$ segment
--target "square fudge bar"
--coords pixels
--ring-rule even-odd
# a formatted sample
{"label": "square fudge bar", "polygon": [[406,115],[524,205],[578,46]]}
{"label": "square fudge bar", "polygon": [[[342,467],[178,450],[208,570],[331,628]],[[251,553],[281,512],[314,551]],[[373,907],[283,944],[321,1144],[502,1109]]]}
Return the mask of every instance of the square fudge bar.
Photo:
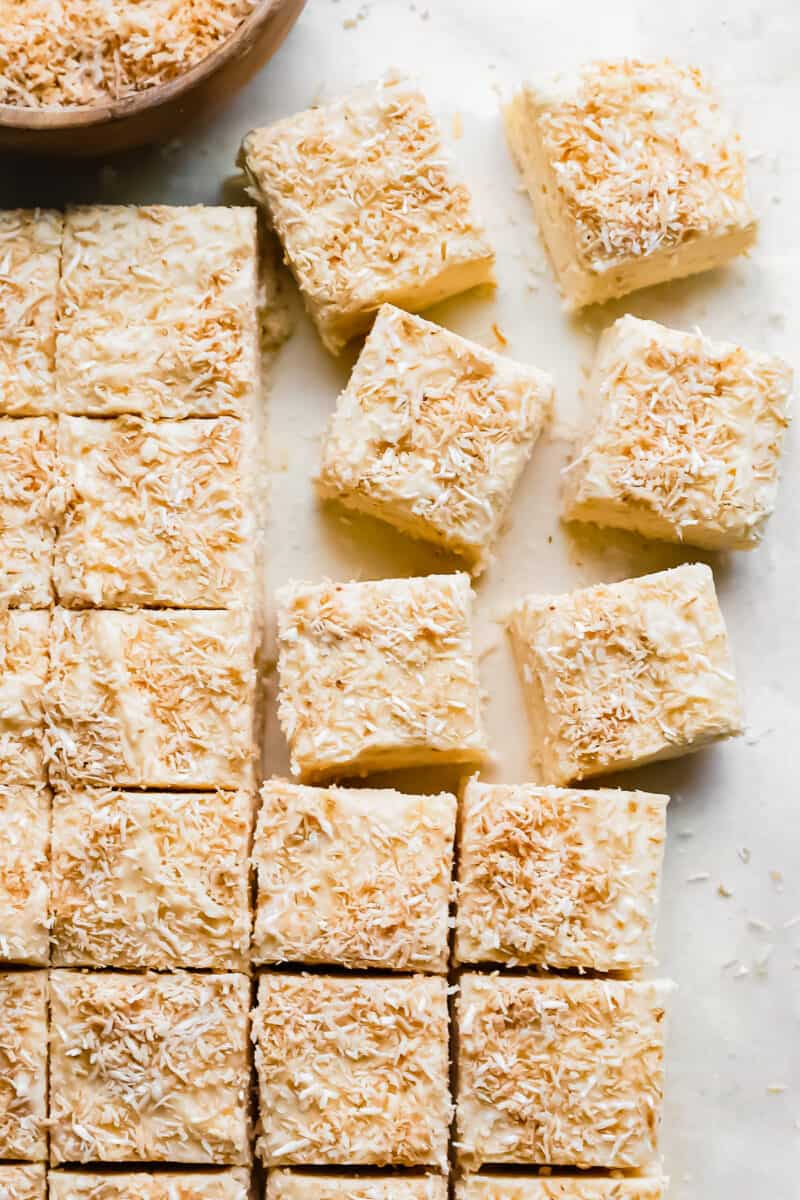
{"label": "square fudge bar", "polygon": [[513,155],[519,164],[566,306],[573,309],[624,295],[634,290],[715,267],[748,249],[754,241],[756,224],[747,195],[744,152],[713,91],[696,68],[676,65],[668,60],[650,62],[627,60],[588,63],[573,76],[557,78],[541,87],[528,86],[518,93],[506,111],[507,134]]}
{"label": "square fudge bar", "polygon": [[378,308],[386,302],[417,311],[454,294],[492,280],[494,254],[474,214],[471,195],[456,174],[424,95],[406,79],[391,76],[335,101],[248,133],[238,159],[250,179],[252,193],[268,212],[311,315],[327,348],[336,354],[355,335],[368,329]]}
{"label": "square fudge bar", "polygon": [[66,214],[57,327],[56,357],[60,412],[86,416],[110,416],[128,413],[151,418],[244,415],[252,412],[258,388],[257,249],[255,210],[241,207],[100,206],[77,207]]}
{"label": "square fudge bar", "polygon": [[509,626],[535,742],[534,757],[546,782],[557,785],[686,753],[742,732],[742,715],[724,621],[719,608],[711,570],[703,564],[689,564],[643,577],[585,588],[566,595],[532,595],[522,600],[512,613]]}
{"label": "square fudge bar", "polygon": [[43,1163],[25,1165],[17,1164],[0,1164],[0,1200],[45,1200],[46,1194],[46,1170]]}
{"label": "square fudge bar", "polygon": [[259,1003],[254,1022],[262,1129],[257,1148],[265,1166],[297,1165],[410,1166],[433,1165],[445,1171],[451,1107],[448,1086],[448,1023],[446,979],[435,977],[354,977],[269,973],[259,979]]}
{"label": "square fudge bar", "polygon": [[255,644],[252,618],[246,612],[148,611],[127,612],[55,610],[50,644],[51,672],[47,690],[48,740],[51,774],[58,782],[152,788],[212,789],[252,786],[254,776],[254,732]]}
{"label": "square fudge bar", "polygon": [[564,472],[563,517],[631,530],[644,535],[711,548],[746,549],[758,544],[776,500],[779,458],[788,421],[792,371],[783,360],[726,343],[713,343],[698,332],[686,333],[625,315],[602,336],[588,390],[590,421],[575,460]]}
{"label": "square fudge bar", "polygon": [[477,1168],[485,1163],[520,1163],[572,1167],[639,1168],[646,1166],[656,1154],[663,1090],[663,1052],[665,1000],[671,985],[664,982],[591,980],[464,974],[458,1001],[458,1152],[464,1166]]}
{"label": "square fudge bar", "polygon": [[550,377],[532,367],[519,364],[390,305],[382,306],[325,436],[318,487],[323,496],[393,524],[402,531],[466,557],[475,569],[482,569],[509,506],[512,493],[552,407],[553,387]]}
{"label": "square fudge bar", "polygon": [[449,794],[415,796],[388,790],[305,787],[275,779],[264,784],[252,858],[257,872],[257,898],[252,958],[259,963],[293,961],[330,964],[349,968],[445,972],[448,960],[448,926],[456,810],[456,798]]}
{"label": "square fudge bar", "polygon": [[1,607],[47,608],[52,602],[51,580],[56,527],[58,519],[53,487],[57,482],[55,421],[44,417],[0,417],[0,478],[3,484],[0,496],[0,603]]}
{"label": "square fudge bar", "polygon": [[50,797],[45,785],[32,786],[0,784],[0,914],[0,961],[46,966],[49,957],[50,825]]}
{"label": "square fudge bar", "polygon": [[398,1174],[367,1177],[341,1174],[331,1175],[317,1173],[307,1174],[287,1169],[279,1169],[268,1172],[265,1200],[447,1200],[447,1183],[444,1176],[431,1174],[419,1176]]}
{"label": "square fudge bar", "polygon": [[605,1177],[594,1175],[585,1176],[577,1175],[541,1176],[487,1173],[468,1177],[456,1185],[456,1200],[661,1200],[665,1197],[668,1180],[660,1175]]}
{"label": "square fudge bar", "polygon": [[20,783],[24,785],[46,782],[43,742],[44,729],[43,694],[48,671],[48,633],[51,615],[45,611],[0,610],[0,784]]}
{"label": "square fudge bar", "polygon": [[50,977],[51,1022],[50,1089],[50,1162],[159,1162],[244,1165],[249,1160],[248,1123],[249,1066],[248,1041],[249,978],[243,974],[123,974],[52,970]]}
{"label": "square fudge bar", "polygon": [[247,425],[234,418],[147,422],[131,416],[108,420],[62,417],[58,425],[58,454],[65,492],[65,507],[56,550],[54,578],[60,602],[70,607],[127,607],[226,608],[246,604],[253,592],[255,535],[252,473],[246,463]]}
{"label": "square fudge bar", "polygon": [[247,863],[253,800],[247,792],[156,793],[58,789],[53,800],[52,849],[52,914],[53,964],[59,966],[115,967],[125,969],[170,969],[179,968],[245,969],[248,959],[250,925]]}
{"label": "square fudge bar", "polygon": [[216,1171],[161,1171],[156,1174],[142,1171],[130,1172],[101,1173],[89,1171],[53,1170],[49,1172],[49,1200],[250,1200],[250,1179],[248,1171],[238,1168]]}
{"label": "square fudge bar", "polygon": [[47,1066],[47,973],[43,971],[1,971],[0,976],[0,1158],[43,1161],[47,1158],[47,1117],[46,1094]]}
{"label": "square fudge bar", "polygon": [[63,218],[60,213],[41,209],[0,211],[0,415],[47,415],[57,411],[54,365],[56,302],[60,265]]}
{"label": "square fudge bar", "polygon": [[654,933],[666,828],[667,796],[607,789],[587,791],[528,785],[486,785],[474,779],[467,784],[460,806],[458,901],[455,952],[458,963],[491,962],[604,972],[632,972],[654,962]]}

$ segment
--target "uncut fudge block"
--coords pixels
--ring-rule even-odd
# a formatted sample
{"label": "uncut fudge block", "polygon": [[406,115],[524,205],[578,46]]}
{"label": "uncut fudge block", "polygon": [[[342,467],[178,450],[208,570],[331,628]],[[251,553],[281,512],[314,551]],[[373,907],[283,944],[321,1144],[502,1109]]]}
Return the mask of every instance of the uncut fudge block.
{"label": "uncut fudge block", "polygon": [[252,595],[255,538],[252,482],[244,447],[249,426],[233,418],[148,422],[130,416],[108,420],[61,417],[58,430],[59,467],[63,478],[65,507],[56,550],[54,578],[60,602],[71,607],[126,607],[227,608],[245,604]]}
{"label": "uncut fudge block", "polygon": [[446,971],[448,956],[448,924],[456,808],[455,798],[449,794],[413,796],[391,790],[312,788],[272,779],[261,787],[262,803],[252,853],[257,875],[257,897],[253,946],[253,960],[262,963],[294,961],[367,969]]}
{"label": "uncut fudge block", "polygon": [[755,239],[756,224],[747,195],[744,152],[714,93],[696,68],[679,66],[667,60],[648,62],[631,59],[587,64],[573,76],[559,77],[541,87],[527,86],[515,96],[505,113],[509,145],[522,173],[566,306],[572,309],[618,297],[637,289],[713,268],[748,249]]}
{"label": "uncut fudge block", "polygon": [[521,1163],[576,1167],[641,1168],[656,1154],[663,1090],[663,1040],[664,1004],[671,985],[661,982],[590,980],[464,974],[458,1002],[458,1153],[464,1165],[474,1169],[485,1163]]}
{"label": "uncut fudge block", "polygon": [[48,670],[48,635],[50,616],[48,612],[0,611],[0,784],[20,783],[25,785],[46,782],[43,743],[44,722],[42,696]]}
{"label": "uncut fudge block", "polygon": [[266,1200],[447,1200],[447,1182],[443,1176],[435,1175],[414,1176],[410,1175],[391,1175],[363,1177],[345,1175],[305,1174],[285,1169],[269,1171],[267,1180]]}
{"label": "uncut fudge block", "polygon": [[45,971],[1,971],[0,976],[0,1157],[42,1162],[47,1156],[46,1126],[47,1122],[46,1097],[47,1063],[47,975]]}
{"label": "uncut fudge block", "polygon": [[240,208],[155,206],[84,206],[69,211],[65,219],[62,272],[60,281],[56,352],[59,411],[76,415],[107,416],[128,413],[150,418],[244,415],[253,410],[258,378],[257,279],[256,211]]}
{"label": "uncut fudge block", "polygon": [[266,1166],[304,1164],[437,1166],[446,1170],[448,1129],[451,1113],[448,1085],[448,1025],[446,980],[435,977],[352,977],[270,973],[260,976],[258,1009],[254,1021],[262,1130],[257,1149]]}
{"label": "uncut fudge block", "polygon": [[200,975],[181,971],[170,975],[99,973],[53,970],[50,975],[51,1031],[50,1082],[50,1157],[52,1163],[157,1161],[240,1165],[248,1162],[248,1037],[249,979],[243,974]]}
{"label": "uncut fudge block", "polygon": [[59,274],[62,228],[62,214],[42,209],[28,210],[0,210],[0,413],[17,416],[50,414],[57,411],[53,366],[54,362],[56,299]]}
{"label": "uncut fudge block", "polygon": [[254,769],[254,638],[251,618],[244,612],[141,611],[137,612],[71,611],[57,609],[54,616],[50,642],[51,672],[47,691],[48,737],[51,775],[61,782],[155,788],[233,788],[252,785]]}
{"label": "uncut fudge block", "polygon": [[356,775],[379,769],[481,761],[487,750],[481,719],[481,697],[470,626],[472,591],[466,574],[349,583],[291,584],[277,592],[280,691],[279,718],[291,751],[292,772],[313,783],[338,775]]}
{"label": "uncut fudge block", "polygon": [[547,1177],[507,1174],[482,1174],[467,1178],[456,1185],[456,1200],[663,1200],[669,1180],[659,1175],[632,1177],[613,1177],[566,1175]]}
{"label": "uncut fudge block", "polygon": [[594,586],[564,595],[532,595],[521,601],[511,615],[509,626],[535,743],[534,756],[547,783],[561,784],[686,753],[742,732],[742,716],[724,621],[718,605],[711,570],[703,564],[690,564],[639,578]]}
{"label": "uncut fudge block", "polygon": [[58,1170],[49,1172],[49,1200],[248,1200],[250,1193],[250,1179],[247,1170],[233,1168],[228,1170],[203,1172],[189,1171],[174,1172],[165,1170],[154,1174],[139,1171],[108,1174],[85,1171]]}
{"label": "uncut fudge block", "polygon": [[245,792],[170,793],[166,794],[91,790],[58,790],[53,801],[52,856],[53,965],[61,966],[114,967],[128,969],[214,968],[245,969],[248,959],[250,927],[247,862],[253,797]]}
{"label": "uncut fudge block", "polygon": [[46,1192],[46,1179],[45,1168],[43,1164],[20,1165],[16,1164],[0,1164],[0,1200],[45,1200]]}
{"label": "uncut fudge block", "polygon": [[455,951],[457,962],[496,962],[604,972],[631,972],[654,962],[654,934],[666,827],[667,796],[607,789],[586,791],[528,785],[486,785],[474,779],[467,784],[460,806],[459,875]]}
{"label": "uncut fudge block", "polygon": [[730,344],[712,342],[698,332],[686,333],[625,315],[602,336],[587,391],[591,417],[574,462],[564,471],[563,518],[632,530],[644,535],[711,548],[746,549],[758,545],[777,496],[779,458],[786,429],[793,372],[783,360]]}
{"label": "uncut fudge block", "polygon": [[352,337],[368,328],[377,309],[386,301],[416,311],[454,294],[492,280],[493,252],[473,212],[471,194],[456,174],[424,95],[406,80],[392,76],[335,101],[288,118],[268,128],[254,129],[245,137],[238,160],[250,179],[252,195],[266,208],[311,315],[327,348],[336,354]]}
{"label": "uncut fudge block", "polygon": [[42,785],[29,787],[17,784],[0,785],[0,927],[0,961],[47,965],[49,952],[49,898],[50,868],[49,851],[50,799],[47,789]]}
{"label": "uncut fudge block", "polygon": [[0,417],[0,479],[2,483],[0,494],[0,607],[46,608],[52,603],[51,577],[57,515],[53,493],[56,480],[55,421],[42,417]]}
{"label": "uncut fudge block", "polygon": [[552,407],[553,387],[550,377],[532,367],[508,360],[425,320],[386,304],[381,309],[325,434],[318,487],[322,495],[390,523],[409,535],[433,542],[468,559],[475,569],[482,569],[509,506],[514,489]]}

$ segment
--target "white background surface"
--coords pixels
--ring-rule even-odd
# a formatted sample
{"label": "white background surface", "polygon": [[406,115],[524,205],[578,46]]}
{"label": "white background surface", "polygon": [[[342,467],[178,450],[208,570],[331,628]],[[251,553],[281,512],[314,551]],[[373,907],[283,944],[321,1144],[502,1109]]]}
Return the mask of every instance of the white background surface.
{"label": "white background surface", "polygon": [[[418,74],[449,135],[463,128],[454,146],[498,253],[496,294],[456,299],[430,315],[497,350],[492,323],[508,338],[507,353],[554,373],[559,396],[555,434],[537,447],[493,566],[479,583],[477,623],[496,779],[525,779],[527,739],[517,683],[497,618],[521,594],[613,580],[701,556],[712,564],[733,645],[749,722],[746,737],[695,757],[629,774],[617,781],[672,793],[660,931],[661,970],[680,985],[672,1009],[663,1149],[674,1200],[798,1200],[800,1172],[800,924],[786,925],[800,913],[800,800],[794,756],[800,746],[800,554],[797,431],[789,434],[779,506],[762,548],[752,554],[700,556],[610,533],[587,536],[564,530],[557,518],[558,476],[569,452],[568,434],[580,407],[579,390],[597,333],[624,311],[784,354],[797,368],[800,180],[800,19],[792,0],[708,4],[574,0],[371,0],[312,0],[279,55],[216,120],[163,151],[144,151],[104,164],[0,164],[0,205],[74,201],[220,203],[242,133],[396,66]],[[528,208],[504,143],[497,105],[518,80],[596,55],[671,55],[708,68],[745,136],[761,233],[753,257],[723,270],[633,296],[573,321],[562,314]],[[448,569],[454,564],[376,524],[317,509],[308,480],[317,463],[320,432],[352,360],[332,361],[300,315],[297,332],[278,358],[270,398],[272,513],[267,546],[270,588],[293,577],[365,578]],[[270,768],[285,773],[286,753],[272,721]]]}

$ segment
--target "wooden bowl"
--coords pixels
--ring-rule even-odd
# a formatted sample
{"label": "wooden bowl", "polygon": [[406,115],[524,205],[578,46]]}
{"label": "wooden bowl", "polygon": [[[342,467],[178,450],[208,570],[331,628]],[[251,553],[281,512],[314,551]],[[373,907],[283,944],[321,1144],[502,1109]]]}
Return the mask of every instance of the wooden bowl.
{"label": "wooden bowl", "polygon": [[174,80],[106,103],[70,109],[29,109],[0,103],[0,149],[19,153],[82,156],[104,154],[169,139],[187,122],[209,113],[226,101],[276,52],[305,5],[305,0],[262,0],[237,29],[211,53]]}

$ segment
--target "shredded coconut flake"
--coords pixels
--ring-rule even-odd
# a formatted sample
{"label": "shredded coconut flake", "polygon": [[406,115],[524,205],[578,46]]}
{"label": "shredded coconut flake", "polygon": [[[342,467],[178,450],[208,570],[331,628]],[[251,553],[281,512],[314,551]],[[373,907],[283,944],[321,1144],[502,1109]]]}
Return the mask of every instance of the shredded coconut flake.
{"label": "shredded coconut flake", "polygon": [[[53,372],[55,336],[56,293],[59,274],[62,221],[60,213],[38,209],[0,211],[0,413],[14,415],[43,415],[57,411]],[[0,3],[0,46],[8,23],[4,13],[9,6],[7,0]],[[0,48],[0,80],[2,76],[2,52]]]}
{"label": "shredded coconut flake", "polygon": [[43,741],[44,725],[42,695],[48,671],[48,633],[51,614],[44,612],[0,611],[0,784],[20,783],[24,785],[46,781]]}
{"label": "shredded coconut flake", "polygon": [[47,1117],[46,1094],[47,1064],[47,976],[45,972],[18,971],[0,973],[0,1158],[43,1161],[47,1156]]}

